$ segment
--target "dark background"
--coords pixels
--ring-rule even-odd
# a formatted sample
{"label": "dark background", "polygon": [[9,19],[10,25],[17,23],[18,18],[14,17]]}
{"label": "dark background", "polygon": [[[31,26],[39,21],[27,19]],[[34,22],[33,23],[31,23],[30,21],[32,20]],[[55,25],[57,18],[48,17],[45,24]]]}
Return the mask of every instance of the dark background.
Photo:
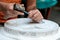
{"label": "dark background", "polygon": [[55,21],[56,22],[60,25],[60,0],[58,0],[58,3],[53,7],[52,8],[51,13],[48,19],[51,20]]}

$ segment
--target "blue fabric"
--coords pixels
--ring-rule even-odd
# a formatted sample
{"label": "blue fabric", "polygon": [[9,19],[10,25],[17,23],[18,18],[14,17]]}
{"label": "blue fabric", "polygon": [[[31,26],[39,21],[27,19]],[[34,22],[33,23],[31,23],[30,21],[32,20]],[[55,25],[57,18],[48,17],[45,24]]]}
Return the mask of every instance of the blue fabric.
{"label": "blue fabric", "polygon": [[57,0],[35,0],[37,1],[36,6],[38,9],[48,8],[54,6],[57,2]]}

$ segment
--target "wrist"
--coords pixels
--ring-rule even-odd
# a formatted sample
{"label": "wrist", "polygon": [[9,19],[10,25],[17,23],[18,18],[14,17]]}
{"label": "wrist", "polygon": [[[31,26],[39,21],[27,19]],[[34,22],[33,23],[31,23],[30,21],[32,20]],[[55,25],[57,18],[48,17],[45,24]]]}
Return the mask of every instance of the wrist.
{"label": "wrist", "polygon": [[30,6],[28,6],[26,10],[28,11],[37,9],[36,6],[32,5]]}

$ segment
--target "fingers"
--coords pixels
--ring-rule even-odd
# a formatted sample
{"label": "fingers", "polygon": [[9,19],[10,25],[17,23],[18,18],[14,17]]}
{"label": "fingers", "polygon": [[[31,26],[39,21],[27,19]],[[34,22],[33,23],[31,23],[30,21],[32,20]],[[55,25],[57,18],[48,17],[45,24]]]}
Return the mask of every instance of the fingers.
{"label": "fingers", "polygon": [[36,12],[37,11],[31,10],[29,13],[28,17],[31,18],[33,17]]}
{"label": "fingers", "polygon": [[39,22],[44,18],[42,16],[39,16],[33,20],[37,21],[35,22]]}
{"label": "fingers", "polygon": [[39,13],[38,15],[37,13],[35,17],[33,17],[33,21],[34,20],[37,22],[41,21],[43,18],[43,16]]}
{"label": "fingers", "polygon": [[[20,15],[24,15],[24,13],[17,11],[13,9],[15,3],[10,3],[9,5],[9,9],[13,14]],[[24,6],[24,4],[18,4],[16,5]]]}
{"label": "fingers", "polygon": [[19,15],[24,15],[24,13],[13,10],[9,10],[5,12],[4,20],[5,19],[16,17]]}
{"label": "fingers", "polygon": [[33,10],[35,11],[30,11],[29,14],[29,16],[27,16],[36,22],[38,22],[42,20],[43,18],[42,14],[37,10]]}
{"label": "fingers", "polygon": [[[24,15],[24,13],[16,11],[17,10],[13,10],[13,7],[15,3],[4,3],[3,7],[4,11],[3,9],[4,15],[4,19],[6,19],[18,16],[19,15]],[[23,3],[22,6],[24,6]],[[6,10],[5,11],[5,9],[6,9]]]}
{"label": "fingers", "polygon": [[18,15],[24,15],[24,13],[16,11],[15,9],[14,12],[14,13]]}
{"label": "fingers", "polygon": [[36,11],[36,14],[33,15],[32,19],[35,19],[40,16],[38,12],[38,15]]}

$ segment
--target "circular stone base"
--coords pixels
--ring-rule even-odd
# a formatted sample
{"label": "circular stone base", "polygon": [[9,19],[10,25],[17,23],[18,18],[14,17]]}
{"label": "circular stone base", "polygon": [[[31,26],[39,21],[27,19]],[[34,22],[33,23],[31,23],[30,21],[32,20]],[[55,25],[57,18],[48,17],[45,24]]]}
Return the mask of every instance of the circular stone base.
{"label": "circular stone base", "polygon": [[55,33],[58,31],[59,25],[56,23],[52,21],[43,19],[40,23],[32,23],[31,24],[32,20],[28,18],[19,18],[21,19],[16,19],[10,20],[5,23],[5,29],[4,27],[5,32],[6,32],[15,36],[20,36],[20,35],[24,36],[35,37],[43,36]]}

